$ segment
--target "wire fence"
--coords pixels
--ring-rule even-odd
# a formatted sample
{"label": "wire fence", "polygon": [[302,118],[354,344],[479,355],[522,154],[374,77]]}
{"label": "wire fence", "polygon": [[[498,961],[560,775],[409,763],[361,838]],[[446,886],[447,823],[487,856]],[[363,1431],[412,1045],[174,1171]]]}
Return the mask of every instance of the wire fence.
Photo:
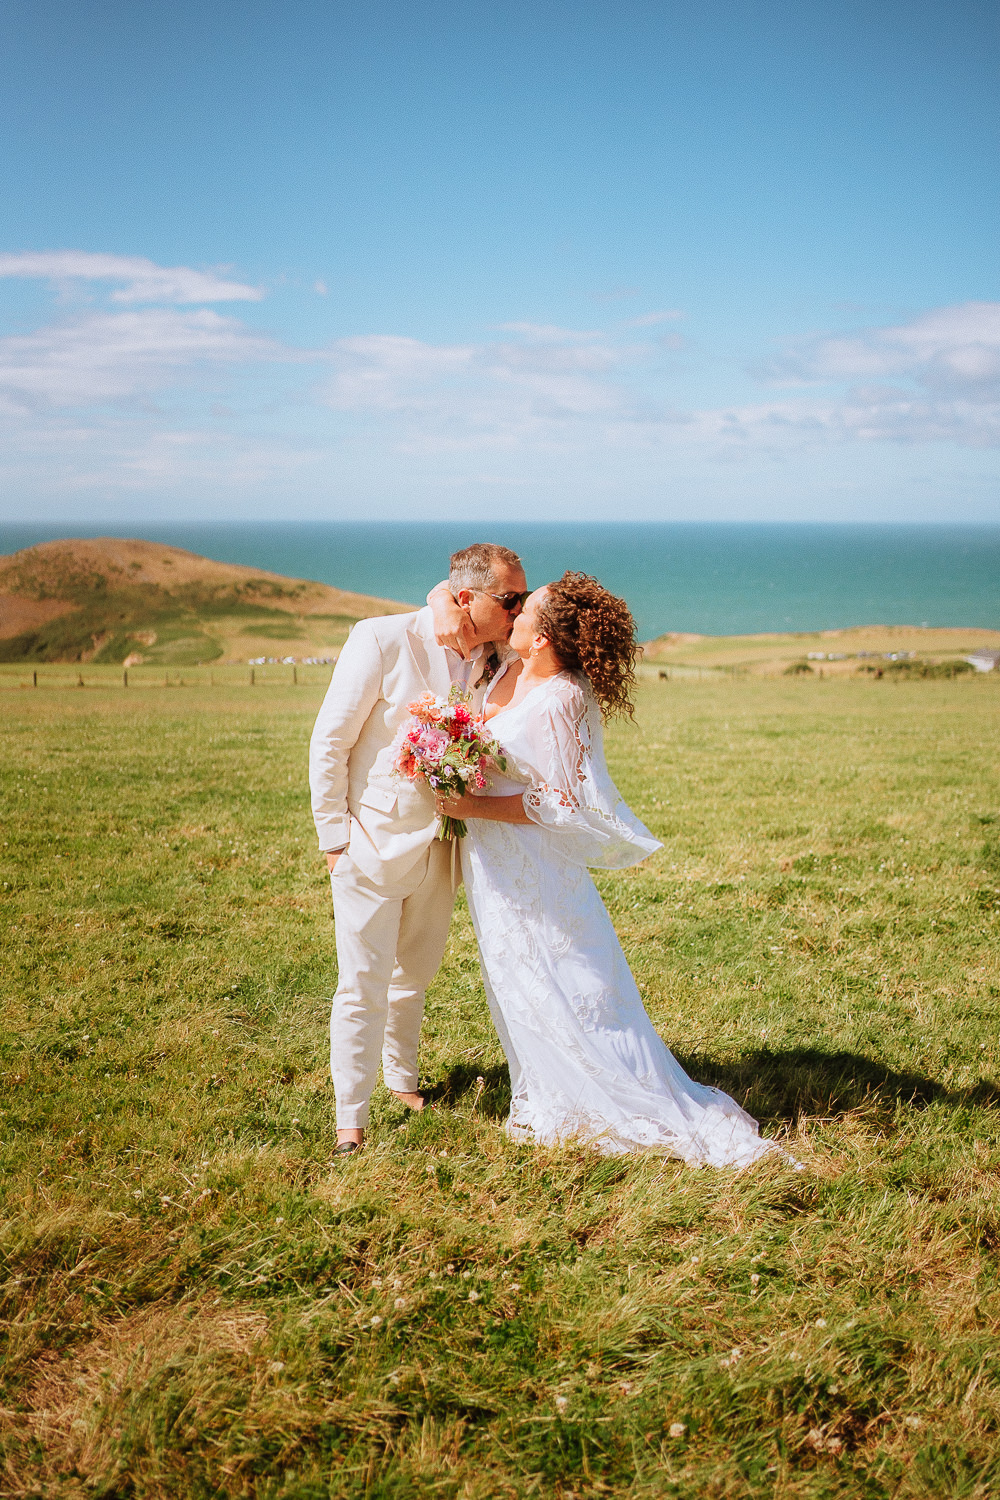
{"label": "wire fence", "polygon": [[90,689],[123,691],[189,688],[212,688],[325,687],[330,679],[333,664],[271,663],[170,666],[147,664],[125,667],[107,664],[47,663],[0,663],[0,691]]}

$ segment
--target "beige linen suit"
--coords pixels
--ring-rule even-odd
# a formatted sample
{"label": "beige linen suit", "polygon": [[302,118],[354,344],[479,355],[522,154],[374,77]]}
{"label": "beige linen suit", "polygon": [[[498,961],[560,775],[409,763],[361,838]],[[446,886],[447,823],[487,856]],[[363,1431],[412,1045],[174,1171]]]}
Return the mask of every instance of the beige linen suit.
{"label": "beige linen suit", "polygon": [[[426,986],[441,964],[454,900],[451,847],[436,840],[437,822],[431,790],[393,775],[393,740],[409,716],[406,705],[425,691],[446,697],[454,680],[464,686],[482,675],[482,651],[469,663],[435,643],[432,610],[425,608],[414,613],[359,621],[340,654],[313,732],[310,748],[310,786],[320,849],[345,848],[331,876],[340,980],[331,1011],[331,1063],[339,1128],[365,1127],[381,1054],[386,1086],[404,1093],[417,1088],[417,1052]],[[477,707],[485,688],[471,688]]]}

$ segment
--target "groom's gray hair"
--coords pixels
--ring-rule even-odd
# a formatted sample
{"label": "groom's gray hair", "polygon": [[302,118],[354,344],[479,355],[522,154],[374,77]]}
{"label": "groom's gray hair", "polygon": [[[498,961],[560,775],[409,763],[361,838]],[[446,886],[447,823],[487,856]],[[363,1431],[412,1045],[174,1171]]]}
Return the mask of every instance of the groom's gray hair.
{"label": "groom's gray hair", "polygon": [[520,556],[508,548],[497,544],[485,543],[475,543],[451,555],[450,561],[449,585],[453,595],[461,588],[486,591],[496,586],[496,568],[498,564],[514,567],[522,567]]}

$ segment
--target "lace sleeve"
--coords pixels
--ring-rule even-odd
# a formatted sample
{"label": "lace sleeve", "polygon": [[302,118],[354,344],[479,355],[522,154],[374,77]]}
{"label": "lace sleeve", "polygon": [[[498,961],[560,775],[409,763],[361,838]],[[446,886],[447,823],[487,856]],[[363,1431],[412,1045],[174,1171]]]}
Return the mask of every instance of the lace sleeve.
{"label": "lace sleeve", "polygon": [[529,819],[558,835],[563,853],[576,864],[612,869],[634,865],[662,846],[628,808],[611,779],[605,762],[599,709],[590,691],[569,680],[565,690],[555,690],[549,695],[544,711],[536,716],[532,725],[531,784],[522,801]]}

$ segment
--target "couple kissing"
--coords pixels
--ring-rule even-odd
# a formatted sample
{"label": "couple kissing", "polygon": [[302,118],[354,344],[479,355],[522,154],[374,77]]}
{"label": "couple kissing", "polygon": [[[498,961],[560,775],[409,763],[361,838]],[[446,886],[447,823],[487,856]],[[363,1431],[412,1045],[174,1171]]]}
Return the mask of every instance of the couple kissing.
{"label": "couple kissing", "polygon": [[[572,572],[530,593],[519,556],[499,544],[477,543],[452,555],[449,575],[418,612],[358,621],[341,652],[311,738],[310,781],[319,845],[330,867],[339,975],[329,1023],[339,1156],[361,1148],[380,1061],[386,1086],[410,1107],[421,1108],[416,1059],[426,990],[443,957],[454,900],[454,847],[435,837],[444,816],[467,823],[459,854],[490,1012],[509,1065],[512,1104],[506,1130],[514,1139],[546,1145],[584,1143],[610,1154],[650,1148],[695,1165],[743,1167],[778,1149],[729,1095],[689,1079],[653,1027],[589,868],[616,869],[636,864],[662,847],[627,807],[609,776],[603,749],[603,720],[632,713],[636,631],[628,606],[587,575]],[[394,774],[398,740],[409,720],[409,703],[426,693],[445,700],[457,687],[503,751],[504,770],[491,772],[486,787],[454,797]]]}

